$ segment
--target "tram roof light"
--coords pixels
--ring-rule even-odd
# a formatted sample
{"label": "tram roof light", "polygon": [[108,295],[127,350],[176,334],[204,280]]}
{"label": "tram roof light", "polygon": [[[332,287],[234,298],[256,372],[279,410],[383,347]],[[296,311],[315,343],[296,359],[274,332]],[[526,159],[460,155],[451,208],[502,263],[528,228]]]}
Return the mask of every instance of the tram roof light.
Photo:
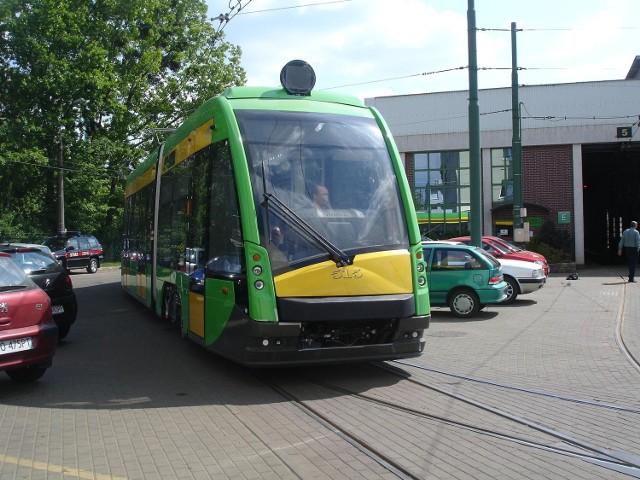
{"label": "tram roof light", "polygon": [[315,73],[312,67],[306,62],[302,60],[292,60],[283,67],[280,74],[280,81],[282,85],[289,94],[293,95],[308,96],[315,85],[316,79]]}

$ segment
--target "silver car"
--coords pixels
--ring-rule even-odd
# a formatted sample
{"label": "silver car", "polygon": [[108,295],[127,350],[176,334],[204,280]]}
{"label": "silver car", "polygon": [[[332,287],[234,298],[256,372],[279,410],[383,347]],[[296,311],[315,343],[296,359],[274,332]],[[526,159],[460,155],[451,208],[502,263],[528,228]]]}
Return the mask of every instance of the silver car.
{"label": "silver car", "polygon": [[503,276],[508,285],[507,290],[507,298],[501,303],[512,303],[519,294],[527,294],[535,292],[544,286],[546,282],[543,266],[537,263],[519,260],[500,258],[498,260],[502,267]]}

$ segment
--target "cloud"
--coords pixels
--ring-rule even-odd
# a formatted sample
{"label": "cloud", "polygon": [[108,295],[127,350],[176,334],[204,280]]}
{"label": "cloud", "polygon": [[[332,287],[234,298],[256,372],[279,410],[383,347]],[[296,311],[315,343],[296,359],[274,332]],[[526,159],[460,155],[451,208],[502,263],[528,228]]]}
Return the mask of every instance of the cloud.
{"label": "cloud", "polygon": [[[425,0],[358,0],[322,3],[318,0],[291,0],[286,3],[273,0],[259,0],[251,3],[224,28],[228,40],[241,46],[243,52],[242,63],[247,71],[249,85],[278,85],[280,68],[291,59],[307,60],[317,72],[317,90],[341,86],[340,91],[364,97],[374,92],[396,94],[467,89],[468,70],[437,73],[433,71],[468,66],[467,3],[462,0],[435,1]],[[527,69],[519,72],[520,83],[533,84],[593,80],[624,77],[636,53],[638,30],[630,19],[640,18],[640,3],[636,0],[583,0],[577,10],[571,1],[539,0],[535,2],[514,2],[510,0],[476,1],[477,28],[497,29],[476,32],[478,65],[482,69],[478,75],[480,88],[506,87],[511,83],[511,52],[510,23],[517,20],[517,42],[518,65]],[[209,0],[210,13],[224,10],[228,2],[221,0]]]}

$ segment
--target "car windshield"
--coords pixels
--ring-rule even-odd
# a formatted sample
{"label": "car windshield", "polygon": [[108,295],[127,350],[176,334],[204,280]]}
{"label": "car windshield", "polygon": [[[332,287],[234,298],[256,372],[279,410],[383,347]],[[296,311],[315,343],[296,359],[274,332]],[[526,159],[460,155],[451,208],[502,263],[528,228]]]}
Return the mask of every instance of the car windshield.
{"label": "car windshield", "polygon": [[[511,253],[511,251],[501,244],[499,244],[490,240],[485,240],[485,245],[491,249],[492,249],[502,254],[507,254]],[[484,249],[487,250],[487,248]]]}
{"label": "car windshield", "polygon": [[14,290],[35,288],[35,285],[31,279],[27,277],[25,273],[20,268],[9,256],[0,256],[0,291],[5,291],[3,292]]}
{"label": "car windshield", "polygon": [[11,253],[12,258],[23,270],[26,274],[35,274],[59,272],[63,270],[63,267],[51,256],[39,250],[33,249],[18,249],[17,251]]}
{"label": "car windshield", "polygon": [[266,247],[277,245],[283,254],[283,262],[288,264],[328,255],[338,263],[357,252],[396,248],[408,248],[408,232],[395,174],[385,142],[380,130],[373,118],[302,112],[240,110],[236,112],[248,161],[262,244]]}
{"label": "car windshield", "polygon": [[501,239],[499,243],[497,241],[491,243],[495,244],[499,244],[500,247],[504,250],[506,250],[513,253],[522,251],[523,249],[513,244],[506,240],[502,239]]}

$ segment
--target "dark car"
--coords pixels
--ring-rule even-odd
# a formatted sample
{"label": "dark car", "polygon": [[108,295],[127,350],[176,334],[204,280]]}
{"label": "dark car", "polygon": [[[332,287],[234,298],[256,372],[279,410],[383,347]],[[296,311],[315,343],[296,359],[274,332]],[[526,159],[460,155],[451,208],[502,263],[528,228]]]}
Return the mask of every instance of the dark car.
{"label": "dark car", "polygon": [[51,300],[53,317],[59,329],[59,339],[66,338],[72,325],[75,321],[77,314],[77,302],[70,276],[63,266],[50,254],[35,246],[16,246],[12,244],[4,244],[0,246],[0,251],[8,254],[37,285],[47,293]]}
{"label": "dark car", "polygon": [[96,273],[103,258],[103,249],[99,242],[94,236],[77,233],[68,236],[63,236],[51,237],[44,241],[44,245],[50,248],[54,255],[67,270],[80,269],[85,269],[89,273]]}
{"label": "dark car", "polygon": [[14,381],[27,382],[34,381],[41,377],[50,366],[57,346],[58,329],[52,318],[51,302],[49,298],[18,266],[8,254],[0,253],[0,369],[6,372]]}

